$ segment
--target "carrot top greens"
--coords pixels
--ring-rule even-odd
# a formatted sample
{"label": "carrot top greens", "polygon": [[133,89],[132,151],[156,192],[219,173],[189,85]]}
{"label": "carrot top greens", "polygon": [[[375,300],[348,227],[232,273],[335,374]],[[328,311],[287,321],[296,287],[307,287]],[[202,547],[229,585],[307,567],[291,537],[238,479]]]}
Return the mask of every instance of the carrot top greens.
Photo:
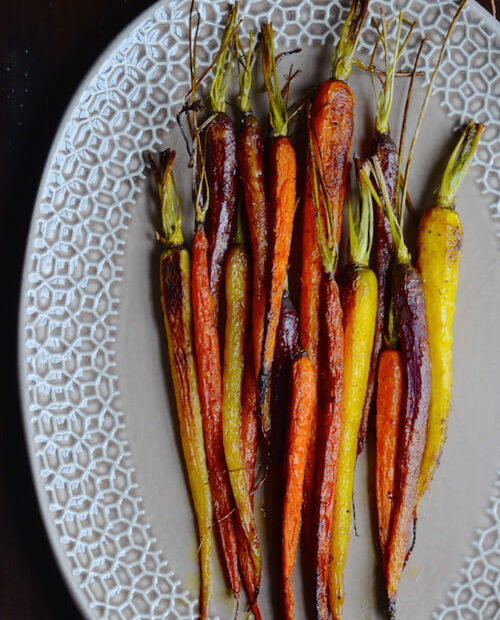
{"label": "carrot top greens", "polygon": [[356,48],[368,6],[368,0],[353,0],[352,4],[345,23],[342,30],[341,36],[332,59],[332,79],[345,80],[351,75],[353,58]]}
{"label": "carrot top greens", "polygon": [[[375,124],[376,130],[383,134],[389,132],[389,116],[392,105],[395,79],[397,66],[416,24],[415,22],[407,22],[401,11],[398,17],[396,34],[392,59],[390,58],[388,38],[388,30],[394,19],[387,21],[382,11],[380,21],[376,26],[378,37],[373,50],[370,62],[370,69],[373,69],[375,56],[380,40],[384,48],[385,70],[385,77],[382,81],[382,88],[377,96],[374,78],[373,71],[369,71],[377,101],[377,111]],[[401,41],[402,31],[402,27],[405,22],[409,23],[409,28],[404,39]]]}
{"label": "carrot top greens", "polygon": [[210,102],[213,111],[217,113],[224,113],[226,110],[226,102],[225,100],[227,89],[231,79],[231,68],[234,52],[234,47],[233,43],[236,30],[238,26],[237,17],[238,9],[238,5],[233,5],[223,32],[220,50],[215,65],[215,74],[210,89]]}
{"label": "carrot top greens", "polygon": [[163,235],[158,235],[159,238],[165,245],[170,246],[182,245],[184,241],[182,230],[182,217],[181,206],[179,197],[173,174],[173,165],[175,158],[175,151],[167,150],[160,154],[160,166],[158,171],[153,159],[149,157],[150,166],[156,182],[161,204],[161,215]]}
{"label": "carrot top greens", "polygon": [[450,208],[454,208],[456,194],[460,185],[464,179],[471,164],[484,126],[470,121],[464,129],[460,138],[448,162],[439,187],[436,193],[436,201],[438,205]]}
{"label": "carrot top greens", "polygon": [[274,36],[272,24],[266,24],[262,26],[263,57],[263,70],[265,85],[268,94],[270,113],[270,122],[275,136],[287,136],[288,130],[288,112],[280,87],[276,67],[276,60],[274,52]]}
{"label": "carrot top greens", "polygon": [[[356,158],[357,183],[359,196],[358,201],[353,205],[351,195],[349,191],[348,200],[349,238],[349,252],[351,262],[355,265],[363,267],[368,267],[370,254],[373,240],[373,210],[372,197],[369,189],[360,171],[361,167],[360,161]],[[370,174],[368,170],[369,165],[365,163],[366,174]]]}
{"label": "carrot top greens", "polygon": [[253,43],[254,34],[251,30],[249,37],[248,51],[245,55],[242,49],[240,41],[238,36],[236,36],[236,46],[241,55],[238,64],[239,98],[238,96],[239,109],[243,114],[251,112],[250,99],[250,94],[252,79],[252,72],[256,58],[257,44],[254,48]]}

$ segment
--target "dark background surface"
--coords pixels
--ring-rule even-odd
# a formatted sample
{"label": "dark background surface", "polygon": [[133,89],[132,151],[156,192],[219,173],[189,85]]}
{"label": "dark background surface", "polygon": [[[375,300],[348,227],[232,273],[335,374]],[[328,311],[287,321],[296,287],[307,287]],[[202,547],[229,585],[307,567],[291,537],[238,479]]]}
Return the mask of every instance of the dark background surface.
{"label": "dark background surface", "polygon": [[[11,0],[3,2],[0,25],[0,132],[1,192],[0,196],[2,289],[2,315],[0,348],[5,354],[1,376],[0,455],[0,618],[8,620],[78,620],[81,616],[71,598],[57,567],[40,517],[25,446],[17,389],[16,326],[20,280],[26,238],[39,181],[52,140],[69,100],[92,64],[111,41],[131,20],[153,3],[149,0]],[[491,10],[490,0],[484,0],[480,3]]]}

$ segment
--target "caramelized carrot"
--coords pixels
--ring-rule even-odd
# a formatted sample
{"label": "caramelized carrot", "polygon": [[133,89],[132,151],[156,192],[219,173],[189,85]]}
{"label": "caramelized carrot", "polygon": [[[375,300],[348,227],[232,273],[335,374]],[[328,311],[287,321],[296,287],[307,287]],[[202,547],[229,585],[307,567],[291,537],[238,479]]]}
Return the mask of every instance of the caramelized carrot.
{"label": "caramelized carrot", "polygon": [[330,201],[320,164],[314,154],[314,138],[309,115],[308,122],[308,154],[311,160],[311,187],[316,215],[316,228],[323,271],[323,281],[320,300],[320,339],[322,346],[319,351],[320,384],[322,388],[319,394],[314,478],[313,497],[311,501],[313,509],[313,544],[312,548],[316,619],[328,620],[328,576],[330,564],[330,542],[337,472],[337,462],[344,394],[343,368],[344,364],[344,341],[343,318],[339,289],[334,277],[338,260],[338,248],[335,231],[335,213]]}
{"label": "caramelized carrot", "polygon": [[313,381],[313,369],[309,359],[303,352],[293,361],[292,370],[292,390],[290,416],[288,427],[288,437],[286,465],[286,482],[284,494],[282,537],[282,560],[284,611],[284,616],[289,619],[294,619],[293,573],[300,532],[303,494],[303,486],[311,419],[316,397]]}
{"label": "caramelized carrot", "polygon": [[201,403],[202,407],[205,442],[214,515],[221,548],[222,562],[228,582],[237,600],[240,590],[236,536],[234,529],[234,503],[224,453],[222,419],[222,383],[218,333],[215,306],[209,283],[207,250],[208,245],[203,225],[205,216],[198,209],[192,244],[192,254],[193,258],[191,287],[192,292],[195,345]]}
{"label": "caramelized carrot", "polygon": [[395,472],[399,435],[399,425],[403,388],[403,373],[401,357],[399,351],[395,349],[386,349],[381,353],[378,366],[377,381],[376,422],[376,466],[375,485],[377,508],[379,540],[382,556],[382,561],[385,566],[391,519],[395,493]]}
{"label": "caramelized carrot", "polygon": [[263,71],[270,104],[270,117],[274,135],[270,148],[268,161],[269,173],[268,193],[271,216],[271,235],[269,251],[269,286],[264,327],[264,333],[258,382],[259,392],[259,410],[261,414],[269,397],[268,391],[278,324],[291,244],[293,223],[296,206],[296,156],[293,146],[287,137],[288,127],[288,115],[279,86],[274,55],[272,26],[269,24],[262,27],[263,47]]}
{"label": "caramelized carrot", "polygon": [[390,223],[396,251],[393,279],[393,300],[405,387],[403,397],[399,424],[400,428],[395,476],[395,491],[389,538],[386,549],[385,576],[390,615],[395,616],[396,597],[401,576],[407,561],[414,524],[420,468],[424,450],[431,389],[431,366],[422,282],[420,275],[411,263],[410,255],[405,245],[400,224],[394,215],[381,169],[377,159],[372,159],[373,170],[382,199],[382,203]]}
{"label": "caramelized carrot", "polygon": [[[255,377],[251,342],[249,338],[246,349],[248,353],[245,360],[242,385],[241,408],[241,441],[246,483],[250,493],[250,500],[253,506],[253,496],[257,450],[257,441],[259,424],[257,414],[257,404],[258,398],[257,383]],[[251,610],[257,620],[261,620],[261,614],[257,600],[259,592],[259,579],[255,569],[247,538],[239,517],[236,523],[236,532],[238,540],[238,546],[240,569],[243,583],[248,596]]]}
{"label": "caramelized carrot", "polygon": [[249,299],[248,257],[244,247],[240,221],[235,245],[229,250],[226,265],[225,289],[226,293],[226,322],[224,352],[223,391],[223,440],[225,457],[238,516],[246,536],[254,568],[254,588],[257,592],[260,586],[261,564],[261,551],[253,511],[253,504],[251,498],[251,490],[247,483],[244,454],[241,438],[242,423],[241,416],[241,400],[244,363],[244,348],[248,321]]}
{"label": "caramelized carrot", "polygon": [[240,83],[239,107],[242,115],[241,126],[238,138],[238,164],[244,203],[246,211],[252,251],[253,280],[252,299],[252,328],[253,356],[255,367],[255,375],[257,379],[260,367],[266,305],[268,239],[269,234],[268,211],[264,172],[264,155],[263,138],[261,126],[251,112],[249,97],[253,64],[255,60],[255,50],[252,49],[253,33],[251,33],[248,53],[242,60],[244,71],[239,73]]}
{"label": "caramelized carrot", "polygon": [[[394,82],[398,63],[405,49],[416,23],[411,23],[405,38],[401,39],[404,19],[402,12],[399,15],[392,59],[390,59],[386,19],[383,14],[377,27],[379,36],[373,50],[371,64],[373,63],[379,40],[382,40],[385,56],[385,76],[382,89],[377,98],[377,110],[375,122],[375,135],[372,146],[373,156],[377,158],[382,171],[391,204],[395,209],[399,170],[399,156],[398,149],[391,136],[389,122],[393,98]],[[377,296],[377,314],[373,346],[367,388],[358,440],[358,454],[362,451],[367,438],[370,416],[374,407],[376,396],[376,384],[379,359],[383,347],[391,299],[391,273],[394,245],[388,220],[383,211],[377,207],[374,211],[374,240],[372,256],[373,268],[377,278],[378,291]]]}
{"label": "caramelized carrot", "polygon": [[[338,246],[340,242],[347,172],[354,122],[354,96],[346,81],[351,73],[351,60],[355,50],[368,5],[368,0],[354,0],[332,60],[332,77],[318,87],[312,104],[311,121],[316,159],[321,162],[324,180],[335,215],[335,232]],[[316,232],[316,215],[310,182],[311,160],[307,164],[307,171],[303,212],[301,285],[300,296],[300,338],[302,346],[310,358],[314,373],[313,380],[317,385],[320,289],[322,278],[322,269]],[[305,521],[306,539],[312,530],[311,509],[317,417],[316,410],[313,415],[305,485]]]}
{"label": "caramelized carrot", "polygon": [[184,244],[181,226],[181,213],[172,173],[172,165],[176,153],[166,151],[161,158],[161,169],[159,173],[151,160],[158,187],[162,205],[163,241],[165,247],[160,259],[161,302],[168,345],[170,368],[176,401],[180,435],[185,464],[198,528],[201,575],[200,592],[200,618],[205,619],[208,615],[211,585],[212,525],[212,500],[210,490],[203,435],[202,417],[194,355],[193,328],[190,288],[190,255]]}
{"label": "caramelized carrot", "polygon": [[225,95],[230,81],[233,52],[233,39],[237,25],[237,7],[233,6],[223,33],[220,50],[215,66],[215,74],[210,91],[210,99],[211,109],[214,115],[206,129],[206,168],[210,197],[210,205],[207,214],[205,227],[208,245],[207,251],[211,292],[214,298],[216,317],[219,312],[219,299],[226,254],[231,244],[236,214],[237,196],[237,175],[236,134],[232,121],[226,113]]}

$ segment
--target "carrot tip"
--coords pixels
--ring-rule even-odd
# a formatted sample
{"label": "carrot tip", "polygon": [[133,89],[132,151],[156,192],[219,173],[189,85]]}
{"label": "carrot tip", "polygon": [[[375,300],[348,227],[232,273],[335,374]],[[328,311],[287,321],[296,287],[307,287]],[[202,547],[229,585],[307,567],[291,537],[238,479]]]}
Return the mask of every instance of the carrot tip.
{"label": "carrot tip", "polygon": [[388,616],[390,620],[395,620],[396,618],[396,600],[397,599],[393,598],[389,600],[388,605]]}

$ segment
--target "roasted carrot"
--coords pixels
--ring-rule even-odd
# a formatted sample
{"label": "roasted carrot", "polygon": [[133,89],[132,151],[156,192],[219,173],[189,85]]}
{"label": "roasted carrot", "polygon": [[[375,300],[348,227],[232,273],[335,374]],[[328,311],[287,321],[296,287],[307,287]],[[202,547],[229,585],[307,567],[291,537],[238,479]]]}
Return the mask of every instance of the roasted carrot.
{"label": "roasted carrot", "polygon": [[310,361],[306,354],[300,353],[293,362],[292,369],[292,389],[290,415],[288,426],[288,433],[286,467],[286,482],[284,494],[282,537],[282,563],[283,585],[284,617],[290,619],[294,618],[293,572],[300,533],[304,477],[311,420],[316,398],[316,392],[314,388],[313,377],[314,372]]}
{"label": "roasted carrot", "polygon": [[238,137],[238,164],[244,203],[246,211],[251,244],[253,273],[252,306],[252,327],[253,357],[255,365],[255,375],[257,379],[260,367],[266,305],[268,239],[269,235],[268,212],[264,171],[264,153],[262,129],[259,123],[251,112],[249,97],[253,66],[257,52],[252,48],[253,34],[251,32],[248,52],[239,65],[243,65],[244,69],[239,71],[240,90],[239,105],[242,117],[240,131]]}
{"label": "roasted carrot", "polygon": [[[368,5],[368,0],[354,0],[332,59],[332,76],[318,87],[312,103],[311,122],[314,138],[315,157],[321,162],[325,182],[335,214],[336,244],[340,245],[347,170],[354,126],[354,96],[346,81],[351,73],[351,64]],[[303,213],[301,281],[300,298],[300,338],[302,346],[310,358],[314,372],[314,380],[317,385],[320,291],[322,276],[322,268],[316,232],[316,215],[310,183],[311,160],[307,164]],[[315,410],[312,418],[310,443],[306,473],[304,510],[306,546],[312,544],[306,540],[312,535],[312,503],[317,414]]]}
{"label": "roasted carrot", "polygon": [[393,212],[381,168],[377,160],[373,159],[373,170],[382,199],[381,203],[389,219],[396,252],[393,274],[393,300],[405,387],[401,409],[399,438],[395,477],[395,490],[390,532],[386,553],[385,576],[390,615],[395,616],[396,598],[399,582],[408,557],[411,536],[414,529],[414,518],[416,509],[419,474],[424,450],[431,388],[431,365],[422,281],[418,271],[412,266],[410,255],[405,245],[401,227]]}
{"label": "roasted carrot", "polygon": [[375,485],[378,521],[379,542],[382,556],[382,562],[385,568],[387,543],[389,538],[391,518],[395,494],[395,475],[396,461],[399,438],[399,425],[403,388],[403,373],[401,357],[398,349],[385,349],[380,356],[378,367],[377,379],[376,418],[376,464]]}
{"label": "roasted carrot", "polygon": [[237,25],[237,6],[232,6],[222,38],[220,50],[215,65],[215,74],[210,90],[210,105],[213,116],[206,128],[206,157],[207,175],[210,197],[210,204],[207,214],[205,227],[208,245],[208,261],[211,292],[214,298],[215,310],[218,317],[220,291],[226,254],[231,244],[236,214],[237,196],[237,174],[236,133],[232,121],[226,113],[225,95],[231,78],[231,68],[234,48],[233,39]]}
{"label": "roasted carrot", "polygon": [[[257,413],[257,403],[258,399],[257,382],[254,373],[254,368],[252,352],[252,343],[249,337],[246,348],[247,352],[244,368],[242,386],[241,409],[241,443],[243,451],[243,457],[247,486],[250,493],[250,500],[253,508],[253,497],[257,451],[257,446],[259,423]],[[257,601],[260,579],[256,573],[248,541],[239,517],[236,523],[236,532],[238,540],[238,547],[241,576],[250,604],[250,609],[257,620],[261,620],[261,613]]]}
{"label": "roasted carrot", "polygon": [[455,210],[455,197],[460,184],[465,176],[474,156],[483,126],[470,122],[463,131],[446,167],[441,183],[436,195],[434,205],[425,211],[419,223],[417,243],[418,252],[417,267],[422,278],[432,366],[432,385],[426,443],[419,483],[419,499],[431,481],[438,463],[446,435],[451,396],[452,374],[451,361],[452,357],[453,323],[460,257],[462,248],[462,228],[459,215]]}
{"label": "roasted carrot", "polygon": [[202,417],[194,355],[193,328],[190,287],[190,255],[185,246],[181,226],[181,209],[173,178],[172,169],[175,153],[168,151],[162,154],[160,172],[151,160],[158,187],[161,203],[163,236],[159,236],[165,246],[160,258],[160,273],[161,301],[168,346],[170,367],[176,402],[181,442],[198,528],[201,575],[200,594],[200,618],[205,619],[208,615],[211,586],[212,524],[212,505],[203,435]]}
{"label": "roasted carrot", "polygon": [[245,469],[245,458],[242,442],[241,400],[244,365],[244,351],[247,334],[249,303],[249,260],[243,244],[243,236],[240,221],[235,244],[228,252],[225,271],[226,313],[223,383],[223,440],[225,457],[238,516],[246,536],[254,568],[254,594],[258,593],[260,585],[261,565],[261,551],[253,511],[253,503]]}
{"label": "roasted carrot", "polygon": [[[383,173],[391,205],[395,208],[396,190],[398,184],[399,160],[398,148],[391,137],[389,119],[393,98],[394,83],[398,63],[416,23],[411,23],[405,38],[401,40],[403,21],[403,14],[399,13],[396,35],[392,57],[390,57],[386,22],[383,13],[377,28],[379,36],[373,50],[371,64],[372,65],[378,45],[378,40],[382,41],[385,58],[385,75],[383,87],[377,97],[377,109],[375,123],[375,135],[372,146],[372,156],[377,158]],[[374,239],[372,255],[373,268],[377,278],[378,291],[377,296],[377,314],[370,369],[358,441],[358,454],[361,452],[366,442],[370,418],[376,398],[376,383],[379,358],[383,347],[391,296],[391,272],[394,247],[389,222],[383,211],[377,207],[374,211]]]}
{"label": "roasted carrot", "polygon": [[343,366],[344,362],[344,341],[343,318],[339,289],[334,276],[338,260],[338,248],[335,230],[335,212],[331,204],[319,161],[314,154],[314,136],[309,117],[308,119],[308,153],[311,163],[311,187],[316,215],[316,228],[323,271],[323,279],[320,298],[320,341],[322,345],[319,350],[320,384],[322,388],[318,395],[318,407],[316,448],[312,505],[314,512],[313,516],[312,555],[316,619],[328,620],[328,575],[330,563],[330,541],[337,471],[337,460],[344,392]]}
{"label": "roasted carrot", "polygon": [[204,227],[206,205],[199,199],[195,203],[196,216],[192,247],[193,262],[191,283],[197,368],[202,409],[205,442],[214,515],[221,549],[222,562],[228,582],[237,600],[239,598],[240,584],[238,565],[237,544],[234,526],[234,502],[224,454],[222,413],[223,405],[222,380],[219,347],[219,340],[214,299],[210,289],[207,251],[208,245]]}
{"label": "roasted carrot", "polygon": [[344,405],[341,420],[341,427],[337,466],[337,476],[331,536],[331,562],[329,576],[329,590],[330,610],[334,619],[341,619],[344,596],[344,584],[343,575],[350,535],[352,496],[359,430],[365,397],[374,335],[377,304],[377,281],[374,272],[368,267],[373,235],[373,211],[370,190],[363,181],[359,171],[360,166],[358,161],[358,181],[359,203],[354,209],[349,199],[349,263],[341,281],[341,296],[343,312],[344,338]]}
{"label": "roasted carrot", "polygon": [[270,211],[271,235],[269,242],[269,280],[260,368],[258,377],[259,397],[259,409],[261,416],[269,398],[269,384],[284,285],[287,271],[292,235],[293,224],[296,207],[296,156],[295,151],[288,137],[288,116],[286,106],[281,93],[278,80],[273,45],[273,32],[271,24],[262,26],[263,52],[263,73],[270,106],[270,120],[274,135],[269,151],[268,167],[269,173],[268,194]]}

